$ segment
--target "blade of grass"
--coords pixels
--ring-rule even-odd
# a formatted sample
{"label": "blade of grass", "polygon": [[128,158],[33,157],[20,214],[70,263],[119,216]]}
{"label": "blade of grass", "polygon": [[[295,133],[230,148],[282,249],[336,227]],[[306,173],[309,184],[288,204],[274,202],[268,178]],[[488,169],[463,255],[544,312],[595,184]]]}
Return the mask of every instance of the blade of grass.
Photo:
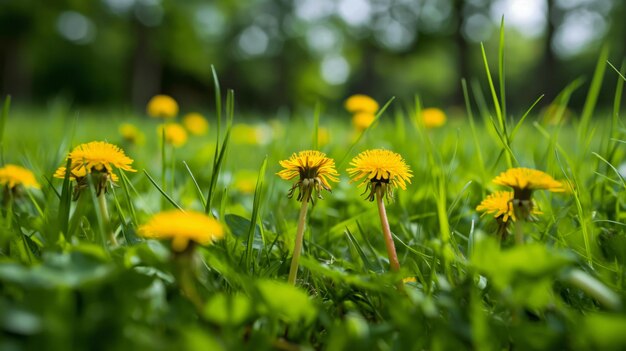
{"label": "blade of grass", "polygon": [[602,48],[599,55],[589,90],[584,104],[579,127],[579,143],[586,144],[581,141],[589,137],[589,124],[594,113],[598,97],[599,96],[606,67],[605,61],[607,61],[609,53],[609,47],[606,43]]}
{"label": "blade of grass", "polygon": [[130,195],[129,186],[129,182],[123,170],[119,170],[120,174],[120,178],[122,181],[122,185],[124,192],[127,206],[131,215],[131,218],[136,227],[139,224],[134,206],[132,202],[132,199]]}
{"label": "blade of grass", "polygon": [[505,67],[504,54],[505,44],[504,15],[502,15],[501,19],[499,35],[498,66],[500,97],[502,113],[503,118],[506,120],[507,116],[506,109],[506,104],[505,81]]}
{"label": "blade of grass", "polygon": [[[65,236],[67,240],[70,240],[70,234],[68,230],[69,226],[69,221],[71,204],[72,196],[72,185],[70,181],[71,163],[71,159],[66,160],[66,171],[64,177],[62,188],[60,201],[59,206],[58,218],[59,228],[60,232]],[[57,238],[53,238],[55,242]],[[54,233],[57,235],[60,233]]]}
{"label": "blade of grass", "polygon": [[465,103],[471,131],[474,144],[476,151],[477,161],[481,171],[481,183],[485,183],[488,179],[484,161],[481,145],[478,138],[477,134],[474,120],[474,116],[471,108],[468,90],[466,80],[463,78],[461,82]]}
{"label": "blade of grass", "polygon": [[375,271],[375,267],[367,257],[365,253],[358,243],[358,242],[354,237],[348,228],[346,226],[345,232],[344,232],[348,240],[349,244],[350,244],[354,247],[357,252],[363,263],[363,264],[368,271]]}
{"label": "blade of grass", "polygon": [[245,257],[245,267],[248,269],[255,267],[250,267],[252,255],[254,238],[261,201],[266,169],[267,167],[267,155],[263,161],[261,168],[260,168],[256,184],[254,197],[253,204],[252,215],[250,221],[250,227],[248,231],[246,250]]}
{"label": "blade of grass", "polygon": [[225,134],[224,141],[220,150],[217,154],[217,162],[215,162],[213,167],[212,174],[210,179],[208,192],[206,198],[207,199],[205,209],[205,213],[209,214],[219,175],[227,148],[230,135],[231,129],[232,128],[228,127]]}
{"label": "blade of grass", "polygon": [[188,172],[195,187],[198,197],[200,200],[202,204],[203,208],[206,207],[207,202],[198,183],[197,182],[195,176],[186,162],[187,161],[182,161],[183,164]]}
{"label": "blade of grass", "polygon": [[143,171],[149,180],[157,189],[163,196],[168,202],[178,209],[182,211],[184,211],[181,206],[180,206],[163,190],[149,174],[145,169]]}
{"label": "blade of grass", "polygon": [[513,129],[510,135],[509,140],[512,142],[516,133],[530,113],[539,101],[541,101],[544,96],[542,93],[535,101],[526,111],[522,116],[516,125]]}
{"label": "blade of grass", "polygon": [[500,139],[503,145],[503,148],[507,150],[505,153],[505,157],[508,168],[513,168],[512,155],[508,138],[506,120],[503,115],[500,103],[497,94],[490,71],[488,62],[484,46],[481,42],[481,48],[483,61],[492,97],[494,107],[499,128]]}

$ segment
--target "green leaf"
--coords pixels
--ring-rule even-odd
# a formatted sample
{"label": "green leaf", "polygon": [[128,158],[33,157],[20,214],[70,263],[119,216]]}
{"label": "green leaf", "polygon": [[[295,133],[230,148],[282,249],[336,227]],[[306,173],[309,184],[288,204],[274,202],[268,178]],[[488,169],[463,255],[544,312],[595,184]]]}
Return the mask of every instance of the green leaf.
{"label": "green leaf", "polygon": [[210,298],[204,307],[203,314],[206,319],[214,323],[221,325],[228,325],[230,326],[239,325],[247,321],[253,315],[252,303],[248,297],[242,294],[236,294],[232,295],[225,293],[218,293]]}
{"label": "green leaf", "polygon": [[264,303],[260,308],[260,312],[272,316],[277,317],[289,323],[300,323],[309,324],[314,320],[317,314],[317,310],[307,293],[294,286],[286,283],[272,280],[260,280],[255,284],[258,290]]}

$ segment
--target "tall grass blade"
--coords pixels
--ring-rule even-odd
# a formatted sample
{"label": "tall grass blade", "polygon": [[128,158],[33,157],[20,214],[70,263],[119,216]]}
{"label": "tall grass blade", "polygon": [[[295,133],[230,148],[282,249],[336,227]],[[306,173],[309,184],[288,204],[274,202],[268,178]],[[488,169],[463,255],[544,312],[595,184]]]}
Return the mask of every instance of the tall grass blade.
{"label": "tall grass blade", "polygon": [[182,161],[182,162],[186,169],[194,185],[197,194],[200,201],[201,201],[203,208],[206,207],[207,202],[197,181],[193,173],[190,168],[186,162],[187,161]]}
{"label": "tall grass blade", "polygon": [[253,246],[256,227],[259,214],[263,190],[263,186],[265,179],[265,174],[267,166],[267,156],[266,156],[259,171],[255,189],[253,204],[252,214],[250,220],[250,226],[248,230],[246,250],[245,257],[245,267],[249,269],[254,267],[251,267],[251,262],[253,251]]}
{"label": "tall grass blade", "polygon": [[581,117],[581,121],[579,127],[579,142],[585,139],[589,138],[589,124],[594,113],[597,101],[601,88],[606,67],[606,63],[609,53],[609,48],[606,43],[602,48],[599,55],[589,90],[587,94]]}
{"label": "tall grass blade", "polygon": [[150,175],[145,169],[143,171],[149,180],[157,189],[163,196],[167,201],[175,207],[180,210],[184,209],[174,201],[157,183]]}

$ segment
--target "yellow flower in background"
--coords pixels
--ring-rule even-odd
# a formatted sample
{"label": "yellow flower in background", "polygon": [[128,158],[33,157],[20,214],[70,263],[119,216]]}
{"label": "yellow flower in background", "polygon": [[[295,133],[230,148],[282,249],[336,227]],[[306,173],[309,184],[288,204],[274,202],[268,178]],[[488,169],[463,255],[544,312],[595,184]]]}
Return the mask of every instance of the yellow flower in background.
{"label": "yellow flower in background", "polygon": [[145,141],[144,133],[139,130],[136,126],[130,123],[123,123],[119,126],[118,130],[123,140],[129,143],[137,145],[143,145]]}
{"label": "yellow flower in background", "polygon": [[257,177],[257,172],[249,170],[241,170],[235,174],[235,178],[233,183],[233,187],[240,192],[244,194],[250,194],[254,192],[256,187]]}
{"label": "yellow flower in background", "polygon": [[426,128],[437,128],[443,126],[446,122],[447,119],[445,113],[441,109],[435,108],[426,108],[421,111],[421,121]]}
{"label": "yellow flower in background", "polygon": [[192,242],[202,245],[206,245],[224,237],[224,228],[219,222],[203,213],[194,211],[184,212],[177,210],[172,210],[159,213],[155,215],[145,224],[138,228],[138,233],[141,237],[156,239],[172,239],[172,249],[177,252],[185,251],[189,247],[189,243]]}
{"label": "yellow flower in background", "polygon": [[186,129],[192,134],[197,136],[204,135],[208,132],[209,124],[202,114],[195,112],[186,114],[183,118],[183,124]]}
{"label": "yellow flower in background", "polygon": [[37,181],[33,173],[29,170],[25,168],[15,165],[11,164],[7,164],[0,168],[0,185],[6,187],[11,190],[20,185],[25,187],[29,187],[33,188],[40,189],[40,185]]}
{"label": "yellow flower in background", "polygon": [[157,126],[157,133],[160,140],[163,136],[163,131],[165,131],[165,142],[175,147],[179,147],[183,146],[187,142],[188,136],[186,131],[180,124],[174,123],[168,123]]}
{"label": "yellow flower in background", "polygon": [[354,114],[352,120],[352,124],[357,131],[362,131],[369,127],[373,122],[375,120],[375,116],[373,113],[365,112],[361,112]]}
{"label": "yellow flower in background", "polygon": [[515,199],[524,200],[530,199],[530,195],[533,190],[548,190],[554,192],[561,192],[565,191],[563,184],[542,171],[526,168],[511,168],[494,178],[493,183],[500,185],[508,186],[514,189],[515,193]]}
{"label": "yellow flower in background", "polygon": [[314,150],[308,150],[295,153],[287,160],[283,160],[278,163],[285,168],[276,174],[284,180],[291,180],[298,177],[298,182],[293,185],[288,194],[289,199],[293,196],[295,189],[299,190],[297,201],[312,201],[313,192],[317,193],[317,198],[322,198],[321,193],[321,189],[331,191],[331,187],[328,181],[338,182],[338,174],[335,168],[335,161],[327,157],[324,153]]}
{"label": "yellow flower in background", "polygon": [[178,113],[179,109],[177,102],[171,97],[167,95],[156,95],[150,99],[147,105],[147,112],[149,116],[156,118],[163,118],[167,119],[176,117]]}
{"label": "yellow flower in background", "polygon": [[345,102],[345,106],[346,110],[352,113],[364,112],[372,114],[375,114],[379,107],[379,104],[372,98],[366,95],[360,94],[356,94],[349,97]]}
{"label": "yellow flower in background", "polygon": [[404,190],[406,189],[406,182],[410,183],[410,179],[412,175],[411,171],[401,155],[388,150],[381,149],[365,150],[351,160],[350,165],[354,167],[346,169],[354,182],[362,181],[359,186],[367,185],[366,193],[369,191],[367,198],[372,202],[375,198],[376,194],[380,191],[380,195],[390,198],[393,196],[393,190],[398,187]]}

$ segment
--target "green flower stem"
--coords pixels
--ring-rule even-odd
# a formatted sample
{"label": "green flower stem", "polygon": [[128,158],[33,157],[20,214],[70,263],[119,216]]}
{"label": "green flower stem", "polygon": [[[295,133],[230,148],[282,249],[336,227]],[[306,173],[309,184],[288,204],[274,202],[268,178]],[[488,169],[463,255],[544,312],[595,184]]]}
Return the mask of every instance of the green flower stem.
{"label": "green flower stem", "polygon": [[191,242],[186,250],[180,253],[175,253],[174,259],[176,265],[179,284],[183,295],[189,299],[199,311],[202,311],[204,304],[203,300],[196,288],[195,281],[195,245]]}
{"label": "green flower stem", "polygon": [[103,221],[103,225],[105,229],[108,233],[109,239],[113,247],[118,245],[117,239],[116,241],[115,235],[110,225],[110,218],[108,210],[106,198],[104,190],[102,190],[98,196],[98,201],[100,214]]}
{"label": "green flower stem", "polygon": [[389,259],[390,267],[392,271],[396,272],[400,270],[400,266],[395,247],[388,220],[383,200],[383,195],[381,191],[376,191],[376,199],[382,228],[383,232],[388,255]]}
{"label": "green flower stem", "polygon": [[[299,215],[296,235],[296,239],[289,273],[288,282],[293,285],[295,285],[299,263],[299,261],[302,249],[304,231],[309,198],[308,194],[304,194],[306,195],[303,199]],[[306,191],[311,191],[309,190],[303,190]]]}

